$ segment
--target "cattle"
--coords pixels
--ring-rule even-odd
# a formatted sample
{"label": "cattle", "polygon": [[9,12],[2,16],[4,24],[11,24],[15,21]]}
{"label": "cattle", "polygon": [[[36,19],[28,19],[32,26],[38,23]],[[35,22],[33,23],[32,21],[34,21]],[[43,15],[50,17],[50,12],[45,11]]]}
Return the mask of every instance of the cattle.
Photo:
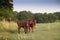
{"label": "cattle", "polygon": [[18,33],[20,33],[21,26],[23,29],[24,27],[24,32],[27,33],[29,28],[28,27],[28,21],[26,20],[19,20],[17,21],[18,27]]}
{"label": "cattle", "polygon": [[29,33],[31,28],[33,33],[33,29],[34,29],[36,24],[36,20],[33,19],[32,21],[31,19],[27,21],[30,21],[28,22],[29,28]]}
{"label": "cattle", "polygon": [[20,33],[21,26],[23,29],[24,27],[24,31],[25,33],[30,32],[30,28],[31,28],[33,33],[33,28],[35,28],[36,21],[31,19],[27,20],[19,20],[17,21],[18,27],[18,33]]}

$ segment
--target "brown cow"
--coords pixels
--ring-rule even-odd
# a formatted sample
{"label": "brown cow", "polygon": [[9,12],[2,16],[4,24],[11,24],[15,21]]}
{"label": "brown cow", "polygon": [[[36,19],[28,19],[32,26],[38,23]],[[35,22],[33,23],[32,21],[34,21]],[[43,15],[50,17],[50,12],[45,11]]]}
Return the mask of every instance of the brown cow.
{"label": "brown cow", "polygon": [[19,20],[17,21],[18,27],[18,33],[20,33],[21,26],[23,29],[24,27],[24,31],[26,34],[29,30],[30,33],[30,29],[31,27],[33,33],[33,28],[35,28],[36,20],[29,19],[31,20]]}
{"label": "brown cow", "polygon": [[29,28],[28,29],[29,24],[28,26],[28,21],[26,20],[19,20],[17,21],[18,27],[18,33],[20,33],[21,26],[23,29],[24,27],[24,32],[27,33]]}
{"label": "brown cow", "polygon": [[32,30],[33,33],[33,29],[34,29],[36,24],[36,20],[32,19],[27,21],[30,21],[28,22],[29,24],[29,33],[30,31],[30,27]]}

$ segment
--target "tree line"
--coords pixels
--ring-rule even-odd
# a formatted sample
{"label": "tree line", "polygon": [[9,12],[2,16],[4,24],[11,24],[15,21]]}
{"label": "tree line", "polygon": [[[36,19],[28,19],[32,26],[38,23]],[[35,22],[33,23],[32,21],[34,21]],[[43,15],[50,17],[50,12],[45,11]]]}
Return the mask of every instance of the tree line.
{"label": "tree line", "polygon": [[44,12],[46,13],[33,13],[29,11],[22,11],[16,14],[18,15],[16,17],[18,20],[23,19],[23,20],[28,19],[34,19],[38,22],[36,23],[45,23],[54,22],[60,20],[60,12],[48,13]]}
{"label": "tree line", "polygon": [[[38,22],[36,23],[45,23],[54,22],[60,20],[60,12],[48,13],[33,13],[29,11],[24,11],[16,12],[18,11],[13,11],[13,14],[12,15],[8,13],[9,14],[3,14],[1,13],[0,17],[0,21],[2,17],[5,16],[7,16],[4,18],[7,18],[5,19],[9,21],[11,17],[11,20],[16,21],[17,20],[21,20],[30,19],[34,19]],[[9,16],[10,15],[12,16]]]}
{"label": "tree line", "polygon": [[[29,11],[24,11],[16,12],[18,11],[13,11],[13,0],[0,0],[0,20],[3,20],[4,17],[7,21],[14,20],[12,21],[21,20],[30,19],[34,19],[38,22],[36,23],[45,23],[54,22],[60,20],[60,12],[48,13],[44,12],[46,13],[33,13]],[[42,10],[43,10],[43,9],[42,8]]]}

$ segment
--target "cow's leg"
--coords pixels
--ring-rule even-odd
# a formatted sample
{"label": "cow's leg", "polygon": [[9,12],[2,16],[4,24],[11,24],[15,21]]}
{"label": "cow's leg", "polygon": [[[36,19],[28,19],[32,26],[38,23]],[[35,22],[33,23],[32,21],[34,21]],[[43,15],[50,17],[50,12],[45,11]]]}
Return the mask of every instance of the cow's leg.
{"label": "cow's leg", "polygon": [[33,26],[32,28],[32,33],[33,31]]}
{"label": "cow's leg", "polygon": [[19,25],[18,30],[19,35],[20,33],[20,29],[21,27]]}
{"label": "cow's leg", "polygon": [[30,32],[30,28],[31,27],[27,26],[27,32]]}
{"label": "cow's leg", "polygon": [[26,31],[26,27],[24,27],[24,32],[27,33]]}
{"label": "cow's leg", "polygon": [[29,33],[30,31],[30,26],[29,28]]}
{"label": "cow's leg", "polygon": [[32,28],[31,26],[32,30],[33,33],[33,30],[34,26],[32,24]]}
{"label": "cow's leg", "polygon": [[24,32],[27,33],[28,33],[29,29],[29,27],[27,26],[25,27],[24,28]]}

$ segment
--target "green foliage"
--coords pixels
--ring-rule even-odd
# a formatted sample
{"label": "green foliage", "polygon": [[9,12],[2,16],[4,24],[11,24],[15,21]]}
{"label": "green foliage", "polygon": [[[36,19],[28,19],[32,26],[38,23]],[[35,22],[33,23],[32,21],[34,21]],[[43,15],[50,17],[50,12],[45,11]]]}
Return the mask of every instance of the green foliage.
{"label": "green foliage", "polygon": [[51,13],[49,13],[48,16],[48,21],[50,22],[54,22],[59,19],[58,18],[56,15],[55,15]]}
{"label": "green foliage", "polygon": [[41,13],[37,13],[33,14],[32,12],[28,11],[23,11],[19,12],[10,10],[6,10],[2,8],[0,8],[0,20],[1,20],[3,16],[8,20],[10,20],[11,17],[11,19],[16,21],[18,19],[19,20],[24,19],[22,20],[29,19],[33,19],[37,20],[37,23],[42,23],[55,22],[56,20],[60,20],[60,12],[50,13],[43,13],[45,14]]}
{"label": "green foliage", "polygon": [[55,15],[51,13],[47,14],[48,13],[41,14],[43,13],[38,13],[34,14],[34,18],[37,20],[37,23],[43,23],[54,22],[57,20],[58,20],[58,16]]}
{"label": "green foliage", "polygon": [[0,18],[4,17],[7,18],[8,17],[9,19],[10,16],[8,12],[9,11],[2,8],[0,8]]}
{"label": "green foliage", "polygon": [[22,12],[17,13],[17,18],[18,20],[23,19],[23,20],[28,19],[33,19],[37,20],[37,23],[46,23],[51,22],[49,23],[57,21],[60,17],[59,15],[59,11],[57,15],[57,13],[43,13],[45,14],[41,13],[36,13],[34,14],[28,11],[29,12],[25,11],[20,11]]}
{"label": "green foliage", "polygon": [[32,19],[33,18],[33,14],[30,12],[24,11],[22,11],[18,13],[17,16],[18,20],[22,19],[26,20],[24,19]]}
{"label": "green foliage", "polygon": [[60,20],[60,12],[54,12],[54,15],[58,16],[58,20]]}
{"label": "green foliage", "polygon": [[14,18],[15,14],[12,10],[6,10],[2,8],[0,8],[0,19],[2,19],[2,17],[5,17],[7,21],[8,20],[11,18]]}
{"label": "green foliage", "polygon": [[12,4],[13,0],[0,0],[0,8],[11,10],[12,10],[13,6],[13,2]]}
{"label": "green foliage", "polygon": [[3,16],[4,18],[5,16],[6,20],[15,19],[16,14],[15,13],[13,10],[13,0],[0,0],[0,18],[1,20]]}
{"label": "green foliage", "polygon": [[37,21],[38,22],[40,23],[43,22],[42,15],[43,14],[37,13],[33,15],[35,16],[34,17]]}

